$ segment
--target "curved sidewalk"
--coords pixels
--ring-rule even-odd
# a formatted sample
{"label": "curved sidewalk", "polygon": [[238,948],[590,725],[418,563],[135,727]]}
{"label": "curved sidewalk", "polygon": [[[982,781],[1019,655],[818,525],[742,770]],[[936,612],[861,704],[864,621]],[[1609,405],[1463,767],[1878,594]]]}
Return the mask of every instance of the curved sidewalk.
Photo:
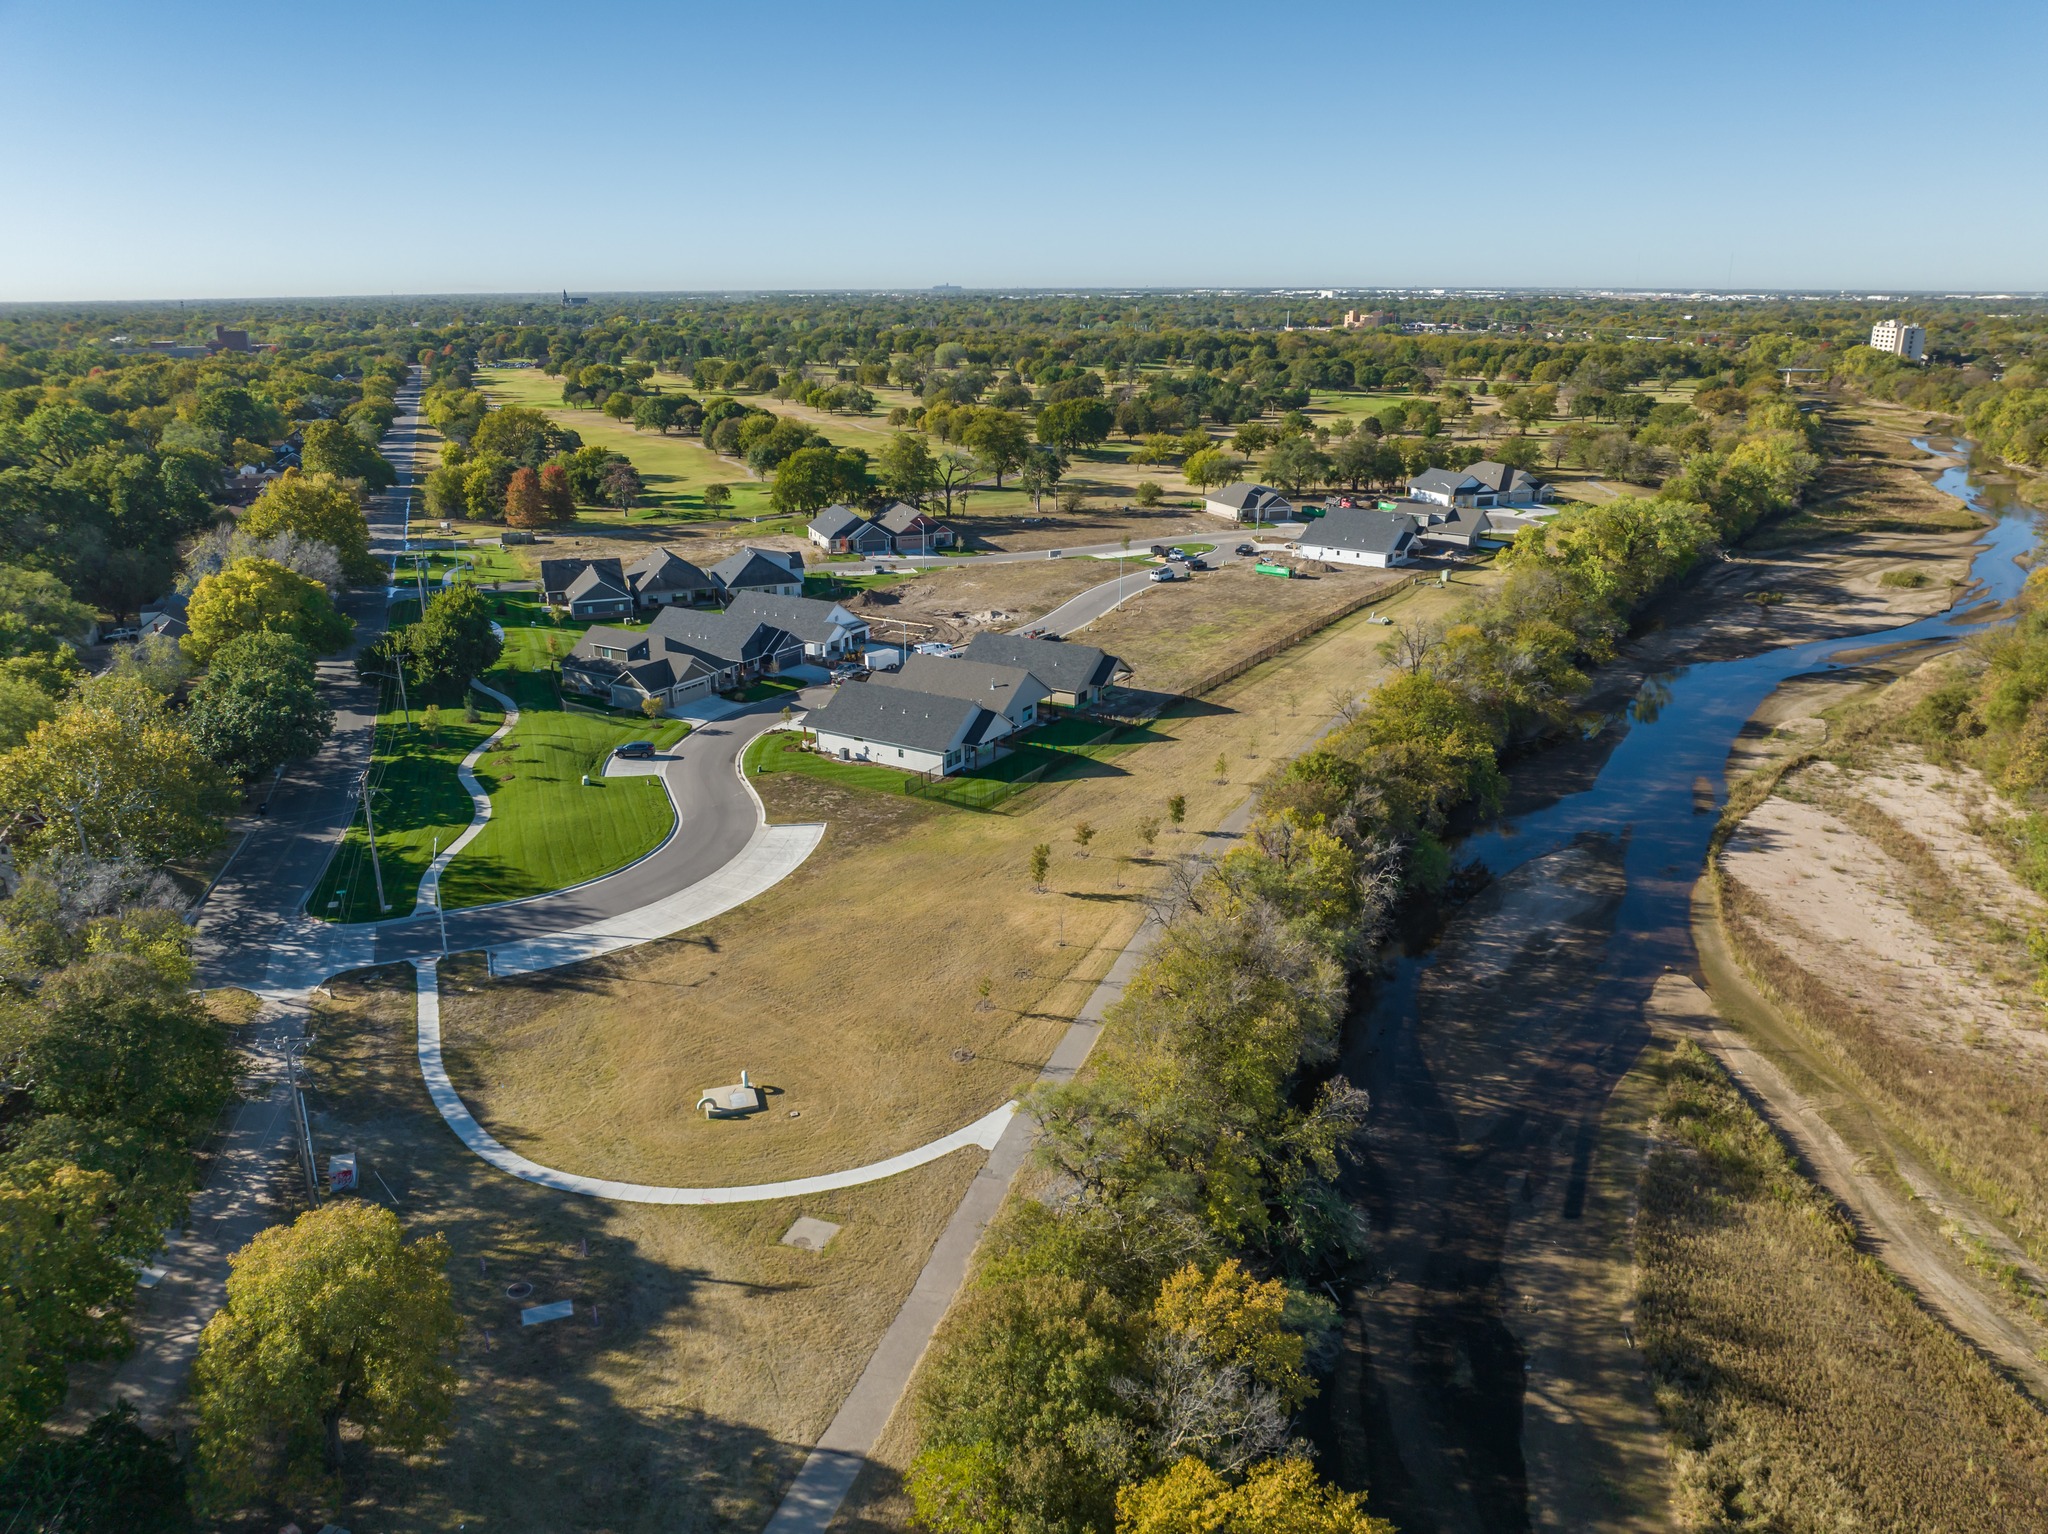
{"label": "curved sidewalk", "polygon": [[544,1166],[504,1147],[477,1121],[451,1083],[443,1057],[436,960],[416,964],[418,1053],[422,1077],[441,1116],[469,1149],[500,1171],[558,1191],[627,1202],[667,1205],[707,1205],[758,1202],[835,1190],[886,1179],[968,1147],[992,1150],[1008,1126],[1017,1106],[1007,1102],[967,1127],[898,1156],[843,1171],[764,1184],[718,1187],[688,1187],[641,1184],[583,1176]]}
{"label": "curved sidewalk", "polygon": [[444,870],[461,851],[480,834],[492,816],[491,800],[473,771],[484,755],[515,728],[520,718],[520,710],[509,696],[472,679],[471,687],[499,702],[504,710],[502,725],[457,764],[458,779],[472,799],[473,815],[471,824],[435,856],[420,880],[415,904],[439,907],[438,884]]}

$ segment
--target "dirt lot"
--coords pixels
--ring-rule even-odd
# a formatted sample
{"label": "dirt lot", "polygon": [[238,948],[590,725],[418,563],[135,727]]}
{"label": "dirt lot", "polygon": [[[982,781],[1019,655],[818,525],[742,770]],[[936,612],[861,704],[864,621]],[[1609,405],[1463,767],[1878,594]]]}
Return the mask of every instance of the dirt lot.
{"label": "dirt lot", "polygon": [[[1151,692],[1175,693],[1223,666],[1371,593],[1401,586],[1410,579],[1403,571],[1333,570],[1314,578],[1284,580],[1255,574],[1247,563],[1234,563],[1191,580],[1154,587],[1087,626],[1076,637],[1120,657],[1133,668],[1132,685]],[[1344,686],[1345,677],[1306,678],[1296,673],[1283,684],[1314,709],[1329,703],[1332,685]],[[1467,572],[1449,592],[1468,592],[1473,582],[1491,577]]]}
{"label": "dirt lot", "polygon": [[[844,600],[847,607],[869,619],[876,638],[891,641],[899,637],[892,624],[897,621],[916,626],[909,639],[961,641],[984,629],[1010,630],[1049,612],[1077,594],[1117,577],[1116,562],[1076,558],[1002,563],[968,561],[937,567],[917,577],[887,584]],[[1146,565],[1134,560],[1126,565],[1127,578],[1135,585],[1144,581]]]}

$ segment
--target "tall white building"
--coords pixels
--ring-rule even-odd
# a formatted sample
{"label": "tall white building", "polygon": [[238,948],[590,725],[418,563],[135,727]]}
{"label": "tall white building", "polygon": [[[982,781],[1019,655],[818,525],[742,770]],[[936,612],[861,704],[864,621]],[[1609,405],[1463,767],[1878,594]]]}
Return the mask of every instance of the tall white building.
{"label": "tall white building", "polygon": [[1879,321],[1872,329],[1870,343],[1874,349],[1894,354],[1913,361],[1923,360],[1925,336],[1924,327],[1896,319]]}

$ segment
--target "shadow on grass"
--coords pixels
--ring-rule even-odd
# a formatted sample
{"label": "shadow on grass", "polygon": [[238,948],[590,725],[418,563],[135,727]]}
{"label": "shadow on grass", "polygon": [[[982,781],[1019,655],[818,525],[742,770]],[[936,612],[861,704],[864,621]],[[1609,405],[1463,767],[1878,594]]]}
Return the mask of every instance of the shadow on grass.
{"label": "shadow on grass", "polygon": [[[412,971],[406,965],[338,976],[334,1004],[317,1012],[305,1057],[314,1140],[320,1153],[350,1147],[361,1156],[365,1196],[398,1212],[410,1237],[439,1232],[451,1246],[450,1279],[466,1328],[457,1359],[460,1394],[451,1440],[411,1459],[350,1443],[345,1476],[350,1492],[339,1509],[275,1509],[315,1528],[327,1516],[353,1527],[526,1530],[759,1528],[802,1463],[808,1448],[697,1409],[701,1393],[681,1365],[674,1380],[649,1382],[649,1362],[677,1358],[706,1290],[734,1285],[699,1267],[671,1262],[632,1239],[613,1207],[505,1177],[468,1152],[443,1124],[424,1091],[413,1054]],[[567,1300],[576,1308],[571,1318],[531,1327],[520,1324],[521,1307]],[[747,1294],[773,1294],[783,1285],[739,1282]],[[531,1285],[530,1293],[507,1296],[513,1284]]]}

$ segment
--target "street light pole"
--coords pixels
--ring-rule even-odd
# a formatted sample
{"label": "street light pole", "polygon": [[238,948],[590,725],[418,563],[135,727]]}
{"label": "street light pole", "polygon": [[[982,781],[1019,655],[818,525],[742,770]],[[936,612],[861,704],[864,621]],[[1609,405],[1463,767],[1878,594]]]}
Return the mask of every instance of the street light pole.
{"label": "street light pole", "polygon": [[372,790],[369,780],[369,773],[366,769],[360,785],[373,871],[380,912],[388,912],[392,908],[386,899],[381,877],[381,867],[378,855],[372,811]]}

